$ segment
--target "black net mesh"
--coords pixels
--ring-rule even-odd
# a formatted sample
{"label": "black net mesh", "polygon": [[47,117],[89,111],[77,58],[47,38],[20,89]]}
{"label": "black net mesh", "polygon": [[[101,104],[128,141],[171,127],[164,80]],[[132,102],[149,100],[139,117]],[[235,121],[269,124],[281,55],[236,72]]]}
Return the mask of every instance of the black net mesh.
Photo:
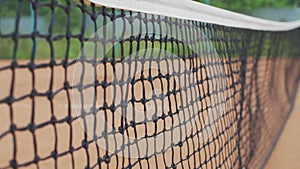
{"label": "black net mesh", "polygon": [[46,0],[24,1],[0,0],[0,153],[0,168],[17,168],[21,167],[42,168],[258,168],[263,166],[289,114],[293,104],[300,77],[299,39],[300,29],[277,32],[249,30],[156,15],[135,12],[98,6],[88,2],[69,0]]}

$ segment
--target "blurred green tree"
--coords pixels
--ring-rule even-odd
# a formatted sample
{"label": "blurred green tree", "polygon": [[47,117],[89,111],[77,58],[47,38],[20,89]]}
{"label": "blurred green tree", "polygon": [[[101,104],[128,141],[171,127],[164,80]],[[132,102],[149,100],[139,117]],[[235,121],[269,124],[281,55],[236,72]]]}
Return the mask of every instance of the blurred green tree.
{"label": "blurred green tree", "polygon": [[[300,4],[300,0],[210,0],[210,5],[215,6],[221,8],[244,13],[255,9],[262,8],[273,8],[292,7],[298,7]],[[203,3],[205,3],[205,0],[194,0]]]}

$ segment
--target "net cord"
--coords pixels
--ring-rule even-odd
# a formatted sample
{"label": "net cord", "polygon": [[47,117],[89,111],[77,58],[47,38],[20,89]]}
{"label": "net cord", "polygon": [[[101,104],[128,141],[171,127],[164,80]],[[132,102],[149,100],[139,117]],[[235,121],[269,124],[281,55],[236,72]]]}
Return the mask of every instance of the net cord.
{"label": "net cord", "polygon": [[300,20],[289,22],[280,22],[267,20],[249,16],[226,10],[200,3],[188,0],[173,0],[171,4],[169,0],[157,0],[153,1],[143,0],[88,0],[91,2],[101,6],[105,6],[113,8],[129,10],[139,12],[178,18],[197,21],[210,23],[225,26],[239,28],[254,30],[267,31],[288,31],[300,27]]}

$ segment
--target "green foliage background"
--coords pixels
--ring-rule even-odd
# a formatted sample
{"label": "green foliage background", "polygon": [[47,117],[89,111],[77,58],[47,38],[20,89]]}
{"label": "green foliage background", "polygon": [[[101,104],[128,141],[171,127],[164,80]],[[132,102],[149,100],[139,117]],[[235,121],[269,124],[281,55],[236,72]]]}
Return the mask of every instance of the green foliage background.
{"label": "green foliage background", "polygon": [[[17,50],[15,50],[16,45],[11,36],[2,32],[0,26],[0,34],[7,36],[4,38],[0,38],[0,59],[8,59],[15,57],[18,59],[27,59],[32,57],[42,59],[46,59],[52,56],[56,58],[71,58],[78,57],[82,45],[78,38],[72,38],[68,47],[67,42],[65,38],[54,41],[52,45],[55,53],[51,54],[50,45],[44,38],[37,38],[35,50],[33,50],[33,41],[29,38],[18,39],[18,43]],[[47,23],[46,28],[50,23],[51,17],[55,16],[55,23],[53,26],[53,31],[50,33],[54,36],[66,34],[66,29],[71,30],[72,34],[81,34],[81,26],[82,11],[76,6],[80,3],[75,0],[65,1],[67,0],[38,0],[39,6],[35,12],[38,16],[45,18]],[[262,8],[271,8],[294,7],[300,6],[300,0],[210,0],[210,5],[242,13],[248,13],[255,9]],[[30,1],[26,0],[0,0],[0,25],[2,18],[9,18],[16,19],[19,11],[21,17],[30,17],[32,13],[31,8]],[[95,30],[91,27],[87,26],[83,36],[87,37],[91,36]],[[70,3],[72,7],[69,17],[66,15],[66,11],[63,7],[67,6],[67,3]],[[49,4],[52,2],[60,6],[55,8],[53,11],[47,6],[42,5]],[[94,9],[88,4],[85,9],[91,12],[96,9]],[[7,32],[12,33],[16,30],[14,27],[10,30],[4,30]],[[171,51],[170,46],[166,43],[164,47]],[[206,0],[195,0],[204,4]],[[129,48],[129,44],[124,44],[124,48]],[[183,46],[178,46],[178,54]],[[66,27],[68,21],[70,24],[70,28]],[[101,8],[96,6],[97,10],[101,10]],[[159,47],[155,42],[153,45]],[[150,47],[152,44],[148,44]]]}
{"label": "green foliage background", "polygon": [[[243,13],[247,13],[255,9],[262,8],[273,8],[292,7],[296,7],[300,6],[300,0],[210,0],[210,5],[234,11]],[[208,0],[194,0],[203,3]]]}

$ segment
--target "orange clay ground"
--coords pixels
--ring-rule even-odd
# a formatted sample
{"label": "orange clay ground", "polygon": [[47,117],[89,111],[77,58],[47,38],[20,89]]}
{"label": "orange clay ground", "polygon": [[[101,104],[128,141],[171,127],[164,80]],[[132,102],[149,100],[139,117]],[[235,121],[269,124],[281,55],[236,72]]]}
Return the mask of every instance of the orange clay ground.
{"label": "orange clay ground", "polygon": [[299,160],[300,154],[300,125],[299,127],[300,121],[300,91],[298,91],[297,98],[295,104],[295,106],[291,115],[275,148],[265,168],[268,169],[295,169],[300,168],[300,164]]}
{"label": "orange clay ground", "polygon": [[[299,168],[300,165],[296,158],[300,156],[300,132],[299,128],[300,114],[300,91],[296,102],[294,110],[284,131],[268,163],[266,168]],[[41,158],[46,157],[53,151],[56,145],[58,153],[67,152],[69,147],[70,133],[69,124],[63,123],[61,124],[56,124],[58,143],[54,145],[55,134],[52,125],[36,130],[35,135],[37,143],[37,153]],[[18,162],[27,162],[34,159],[33,153],[34,147],[32,134],[27,130],[26,131],[16,132],[17,148],[17,158]],[[26,127],[30,123],[31,113],[31,99],[26,99],[16,103],[14,108],[15,116],[14,122],[20,127]],[[29,93],[32,88],[30,81],[26,83],[26,79],[31,81],[31,73],[26,69],[17,69],[15,83],[16,87],[15,94],[19,97]],[[74,159],[76,168],[84,168],[87,160],[86,154],[84,148],[73,153],[72,158],[70,154],[58,158],[57,165],[64,168],[71,168],[70,161]],[[9,166],[9,160],[12,160],[13,147],[11,134],[0,139],[0,168]],[[38,97],[35,102],[36,108],[40,113],[35,116],[35,123],[42,123],[50,120],[50,103],[45,97]],[[61,92],[53,99],[54,109],[54,114],[58,120],[66,117],[68,110],[68,103],[66,99],[67,95],[65,92]],[[37,91],[45,91],[49,88],[50,69],[35,70],[36,76],[36,87]],[[2,114],[0,120],[0,133],[8,131],[10,122],[9,113],[9,108],[4,104],[0,104],[0,111]],[[8,95],[12,75],[10,70],[1,72],[0,79],[4,80],[0,88],[0,98]],[[72,122],[73,144],[74,147],[80,147],[84,133],[78,121]],[[54,70],[53,90],[57,90],[62,86],[64,79],[63,68],[59,67]],[[168,150],[164,160],[162,156],[157,156],[157,159],[152,158],[149,162],[154,164],[157,163],[159,168],[163,168],[165,162],[170,165],[172,153]],[[97,157],[96,148],[95,144],[90,144],[89,151],[90,164],[95,164]],[[40,168],[54,168],[54,161],[51,157],[50,159],[39,162]],[[214,147],[212,143],[205,151],[194,155],[197,159],[205,156],[205,152],[215,151],[219,147]],[[235,150],[224,166],[230,166],[232,161],[237,155]],[[192,158],[188,161],[184,161],[179,168],[189,165],[194,163]],[[223,124],[219,127],[224,127],[228,126],[228,119],[233,121],[231,114]],[[111,158],[110,168],[116,168],[116,164],[112,161],[117,161],[119,159]],[[184,145],[182,149],[193,151],[197,147],[188,146]],[[175,149],[175,154],[183,153],[183,157],[188,152]],[[232,147],[224,145],[227,151],[231,151]],[[221,161],[226,155],[225,151],[221,153]],[[147,163],[142,162],[143,168],[147,168]],[[72,73],[68,77],[68,81],[72,81]],[[175,157],[175,161],[180,161],[179,155]],[[35,164],[28,167],[31,168],[36,168]],[[221,140],[227,140],[228,138],[224,136]],[[264,68],[265,63],[263,61],[261,68]],[[207,165],[208,168],[216,168],[213,166]],[[260,80],[266,80],[266,79],[260,76]],[[73,111],[71,116],[76,117]],[[195,163],[198,167],[200,161]],[[278,80],[283,83],[283,79]],[[106,164],[102,166],[106,169]],[[237,64],[236,68],[240,68]],[[75,69],[71,67],[69,70]],[[124,164],[128,164],[127,160]],[[149,168],[156,168],[154,166]],[[103,156],[102,151],[101,156]]]}

